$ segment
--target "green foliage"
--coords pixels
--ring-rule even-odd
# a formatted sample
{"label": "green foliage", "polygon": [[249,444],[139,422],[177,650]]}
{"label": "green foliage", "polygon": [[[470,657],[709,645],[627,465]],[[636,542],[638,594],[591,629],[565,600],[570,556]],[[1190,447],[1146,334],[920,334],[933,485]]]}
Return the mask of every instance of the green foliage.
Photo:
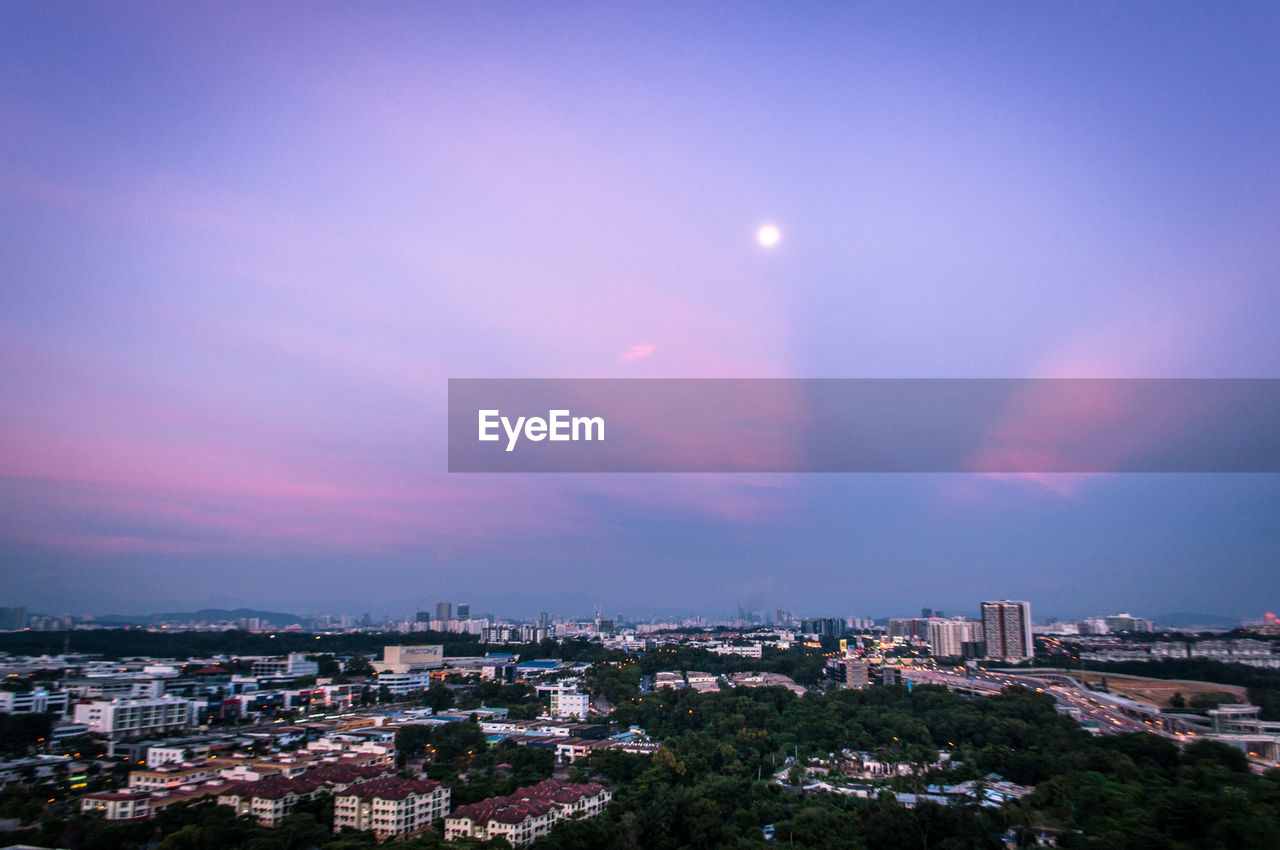
{"label": "green foliage", "polygon": [[47,739],[52,729],[55,717],[52,713],[30,714],[16,714],[0,713],[0,753],[7,757],[23,755],[43,745],[42,739]]}

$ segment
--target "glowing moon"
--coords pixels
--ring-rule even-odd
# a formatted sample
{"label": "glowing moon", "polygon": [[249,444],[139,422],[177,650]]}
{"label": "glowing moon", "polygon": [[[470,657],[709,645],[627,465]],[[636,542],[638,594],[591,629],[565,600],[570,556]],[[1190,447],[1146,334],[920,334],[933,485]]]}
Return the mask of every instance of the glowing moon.
{"label": "glowing moon", "polygon": [[756,236],[757,241],[763,248],[772,248],[778,244],[781,238],[780,230],[774,224],[765,224],[758,229]]}

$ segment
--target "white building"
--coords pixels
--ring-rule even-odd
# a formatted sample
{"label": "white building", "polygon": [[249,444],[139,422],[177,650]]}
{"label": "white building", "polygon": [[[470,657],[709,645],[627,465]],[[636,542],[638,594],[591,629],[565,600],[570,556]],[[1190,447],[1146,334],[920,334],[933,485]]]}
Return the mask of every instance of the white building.
{"label": "white building", "polygon": [[417,646],[384,646],[383,660],[372,663],[377,672],[403,673],[416,672],[440,668],[444,665],[442,645],[419,645]]}
{"label": "white building", "polygon": [[550,716],[557,718],[572,718],[583,719],[587,717],[590,707],[590,698],[589,694],[579,692],[575,686],[550,689]]}
{"label": "white building", "polygon": [[86,813],[91,812],[100,812],[108,821],[125,821],[145,819],[151,816],[150,794],[145,792],[99,792],[84,795],[81,799],[81,811]]}
{"label": "white building", "polygon": [[38,688],[30,691],[0,691],[0,713],[20,714],[25,713],[44,713],[51,712],[59,714],[67,714],[70,696],[64,691],[52,691]]}
{"label": "white building", "polygon": [[76,722],[87,724],[92,732],[103,734],[113,738],[129,738],[163,732],[180,730],[192,726],[196,704],[193,700],[168,695],[160,697],[131,699],[89,700],[75,704],[73,718]]}
{"label": "white building", "polygon": [[379,688],[386,687],[392,695],[405,695],[422,691],[430,687],[430,673],[402,673],[384,672],[377,675],[377,684]]}
{"label": "white building", "polygon": [[973,621],[962,618],[932,618],[928,620],[928,640],[931,655],[940,658],[957,658],[963,656],[963,644],[983,641],[984,635],[984,624],[977,621]]}
{"label": "white building", "polygon": [[762,658],[762,644],[757,642],[746,646],[739,646],[723,644],[714,644],[707,647],[708,651],[714,654],[721,655],[729,655],[753,658]]}
{"label": "white building", "polygon": [[379,840],[402,838],[420,832],[448,814],[451,800],[451,790],[446,786],[433,780],[416,781],[389,777],[352,785],[334,794],[334,831],[340,831],[343,827],[373,831]]}
{"label": "white building", "polygon": [[556,821],[565,818],[592,818],[600,814],[611,798],[611,792],[594,782],[583,785],[546,780],[536,785],[519,789],[509,796],[488,798],[480,802],[459,807],[445,820],[445,839],[450,841],[465,837],[487,840],[500,837],[517,847],[528,844],[548,833]]}
{"label": "white building", "polygon": [[292,678],[317,675],[319,671],[319,663],[308,659],[304,653],[292,653],[282,658],[266,658],[255,661],[252,670],[253,676],[271,676]]}

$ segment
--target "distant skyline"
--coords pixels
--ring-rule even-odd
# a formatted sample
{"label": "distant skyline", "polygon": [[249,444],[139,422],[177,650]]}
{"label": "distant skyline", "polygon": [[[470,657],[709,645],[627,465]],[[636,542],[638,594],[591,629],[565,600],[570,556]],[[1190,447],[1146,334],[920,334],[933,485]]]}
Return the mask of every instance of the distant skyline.
{"label": "distant skyline", "polygon": [[[347,611],[271,610],[239,605],[232,608],[198,608],[130,613],[108,612],[27,611],[28,617],[58,618],[69,615],[75,618],[90,617],[108,626],[118,621],[131,620],[138,622],[183,616],[191,620],[204,619],[215,620],[233,615],[237,618],[270,615],[295,618],[304,623],[308,617],[353,617],[360,621],[367,615],[374,626],[390,623],[416,622],[417,610],[379,612],[351,610]],[[1087,619],[1129,614],[1153,622],[1159,627],[1217,626],[1263,620],[1263,611],[1257,616],[1236,617],[1203,611],[1173,611],[1150,614],[1130,611],[1106,610],[1077,615],[1033,614],[1033,623],[1062,622],[1081,622]],[[634,612],[601,610],[600,619],[641,624],[668,621],[679,623],[701,619],[709,625],[725,625],[740,621],[735,612],[671,611]],[[473,612],[468,617],[495,622],[536,623],[544,612],[555,622],[568,620],[582,622],[594,619],[594,613],[581,611],[554,611],[514,614],[486,609]],[[911,612],[843,614],[836,612],[785,611],[786,616],[799,620],[830,617],[842,619],[873,620],[882,623],[892,619],[923,618],[923,611],[918,609]],[[749,627],[777,625],[773,611],[743,611],[747,616],[740,619]],[[981,611],[931,609],[930,617],[949,618],[962,617],[981,622]],[[765,615],[763,619],[752,619],[752,615]]]}
{"label": "distant skyline", "polygon": [[590,4],[203,4],[43,2],[0,6],[0,484],[0,603],[50,612],[143,613],[213,607],[388,613],[445,599],[487,600],[494,611],[734,611],[739,605],[846,616],[888,616],[928,607],[973,613],[982,599],[1030,599],[1036,616],[1193,611],[1252,618],[1280,607],[1280,475],[465,475],[446,472],[445,405],[449,377],[1280,377],[1280,7],[1273,3],[987,4],[655,4],[639,8]]}

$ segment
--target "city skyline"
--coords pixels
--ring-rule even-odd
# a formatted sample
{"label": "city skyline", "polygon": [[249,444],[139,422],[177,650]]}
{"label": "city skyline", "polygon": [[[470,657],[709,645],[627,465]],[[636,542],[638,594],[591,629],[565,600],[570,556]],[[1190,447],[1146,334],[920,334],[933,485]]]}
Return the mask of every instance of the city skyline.
{"label": "city skyline", "polygon": [[387,4],[377,10],[312,4],[190,6],[36,3],[0,9],[0,185],[8,202],[0,234],[0,604],[121,614],[218,606],[385,612],[437,601],[437,587],[501,610],[728,609],[741,605],[864,616],[919,608],[971,611],[984,599],[1027,599],[1048,613],[1193,611],[1245,618],[1280,606],[1278,474],[465,475],[445,471],[448,378],[987,378],[1010,377],[1279,378],[1280,170],[1278,9],[1272,4],[1134,4],[1116,9],[852,5],[545,9]]}

